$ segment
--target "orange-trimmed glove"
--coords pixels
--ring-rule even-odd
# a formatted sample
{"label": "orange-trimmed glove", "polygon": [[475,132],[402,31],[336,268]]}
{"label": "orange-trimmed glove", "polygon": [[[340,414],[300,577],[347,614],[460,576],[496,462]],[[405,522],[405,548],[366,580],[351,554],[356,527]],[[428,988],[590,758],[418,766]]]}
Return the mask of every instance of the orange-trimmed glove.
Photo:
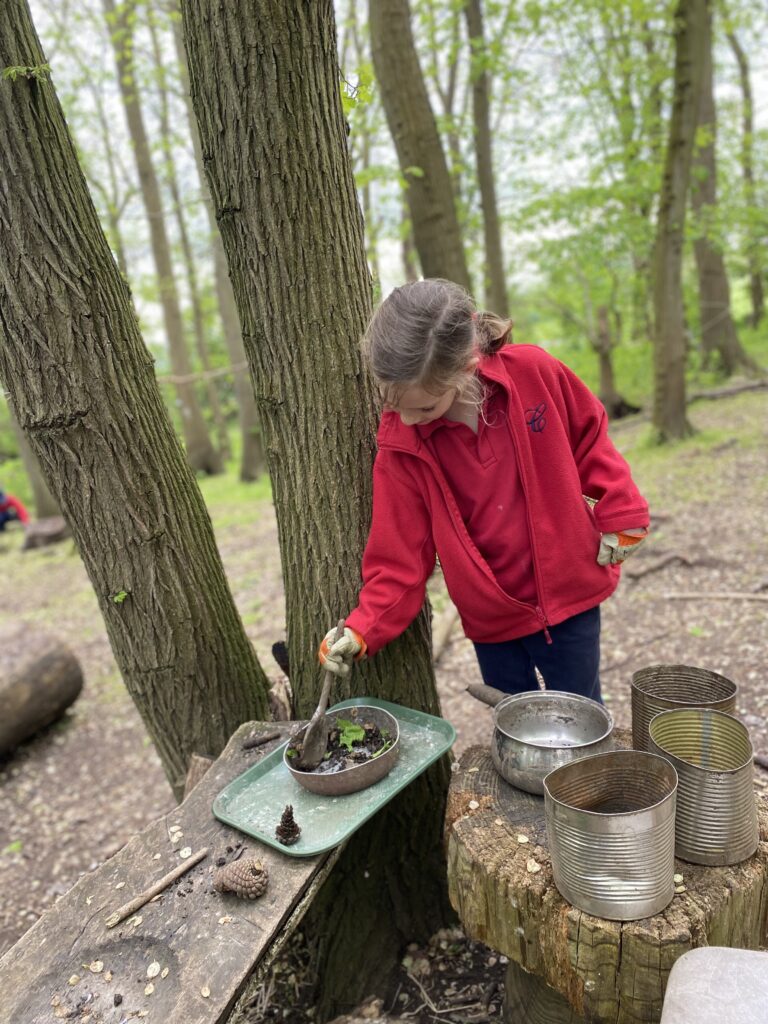
{"label": "orange-trimmed glove", "polygon": [[363,637],[350,627],[345,627],[343,636],[333,642],[336,631],[335,627],[327,632],[318,650],[318,659],[325,669],[341,676],[349,674],[352,660],[360,661],[365,655],[367,646]]}
{"label": "orange-trimmed glove", "polygon": [[597,559],[598,564],[605,565],[621,563],[643,544],[648,534],[648,528],[637,528],[618,532],[602,534]]}

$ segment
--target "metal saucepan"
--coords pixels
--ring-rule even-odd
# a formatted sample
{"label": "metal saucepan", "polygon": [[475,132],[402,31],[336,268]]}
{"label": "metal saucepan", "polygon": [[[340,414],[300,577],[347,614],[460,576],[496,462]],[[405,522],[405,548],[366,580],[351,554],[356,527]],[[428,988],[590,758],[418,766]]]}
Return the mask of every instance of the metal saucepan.
{"label": "metal saucepan", "polygon": [[485,685],[473,684],[467,687],[471,695],[494,708],[494,732],[491,744],[491,754],[494,765],[501,777],[514,786],[529,793],[544,794],[543,780],[550,771],[578,758],[612,749],[613,720],[609,711],[601,704],[588,698],[565,692],[552,690],[532,691],[511,695]]}

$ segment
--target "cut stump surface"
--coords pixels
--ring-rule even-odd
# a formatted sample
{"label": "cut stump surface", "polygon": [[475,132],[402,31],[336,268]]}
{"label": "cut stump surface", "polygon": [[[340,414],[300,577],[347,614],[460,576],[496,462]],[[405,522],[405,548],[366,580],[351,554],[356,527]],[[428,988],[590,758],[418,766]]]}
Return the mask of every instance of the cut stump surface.
{"label": "cut stump surface", "polygon": [[[499,951],[565,997],[566,1005],[589,1021],[619,1024],[660,1021],[666,978],[679,955],[704,944],[753,949],[765,943],[768,918],[768,807],[759,806],[760,844],[753,858],[731,867],[701,867],[676,860],[676,871],[683,875],[685,888],[660,915],[633,922],[613,922],[581,912],[562,899],[554,885],[545,825],[543,798],[518,791],[498,777],[486,747],[468,748],[452,775],[446,818],[450,898],[467,934]],[[629,746],[629,731],[618,730],[618,745]]]}

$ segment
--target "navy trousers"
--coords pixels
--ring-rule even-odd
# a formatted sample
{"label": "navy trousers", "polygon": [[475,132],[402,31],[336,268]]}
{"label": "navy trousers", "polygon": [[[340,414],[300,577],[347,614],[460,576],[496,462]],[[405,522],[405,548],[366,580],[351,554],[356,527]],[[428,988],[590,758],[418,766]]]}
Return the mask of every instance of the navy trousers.
{"label": "navy trousers", "polygon": [[553,643],[548,644],[543,631],[505,642],[474,644],[484,682],[509,694],[538,689],[535,667],[539,669],[547,689],[567,691],[601,701],[599,673],[600,645],[600,607],[596,607],[548,628]]}

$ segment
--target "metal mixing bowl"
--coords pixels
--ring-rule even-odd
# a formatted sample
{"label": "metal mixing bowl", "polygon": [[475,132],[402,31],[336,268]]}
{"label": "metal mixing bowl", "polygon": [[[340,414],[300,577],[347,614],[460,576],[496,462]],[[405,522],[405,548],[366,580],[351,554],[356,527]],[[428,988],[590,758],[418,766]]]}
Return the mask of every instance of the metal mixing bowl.
{"label": "metal mixing bowl", "polygon": [[491,749],[493,763],[501,776],[516,787],[530,793],[542,794],[544,777],[551,771],[575,759],[612,749],[613,720],[609,711],[601,704],[588,698],[561,691],[547,690],[527,692],[506,697],[497,704],[495,710],[495,729]]}
{"label": "metal mixing bowl", "polygon": [[322,773],[315,771],[302,771],[295,768],[286,754],[292,742],[300,741],[306,728],[302,729],[286,746],[283,756],[283,761],[293,777],[302,787],[316,794],[326,796],[341,796],[367,788],[386,776],[396,763],[400,752],[399,722],[389,712],[372,706],[361,705],[346,708],[337,712],[329,712],[327,716],[333,725],[339,718],[353,721],[357,723],[373,722],[382,730],[386,730],[393,741],[392,746],[374,758],[333,773]]}

